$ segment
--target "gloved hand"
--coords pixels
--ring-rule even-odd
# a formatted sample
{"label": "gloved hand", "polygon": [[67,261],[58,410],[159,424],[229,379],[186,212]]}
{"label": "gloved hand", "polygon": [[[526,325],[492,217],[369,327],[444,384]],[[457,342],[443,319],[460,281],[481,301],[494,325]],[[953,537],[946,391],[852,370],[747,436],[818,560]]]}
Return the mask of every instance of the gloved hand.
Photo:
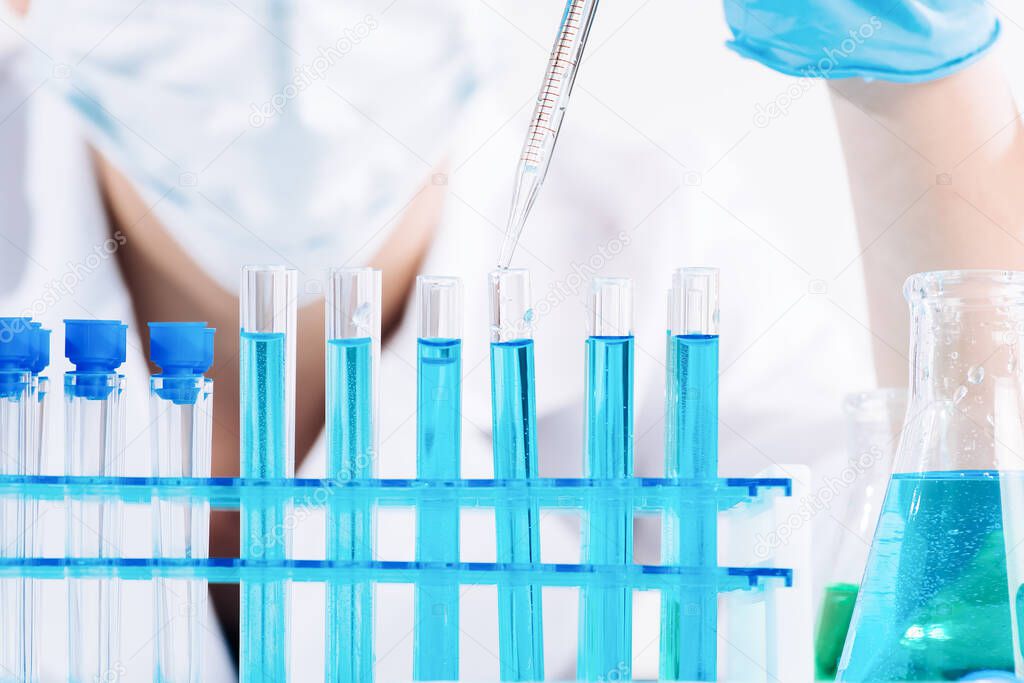
{"label": "gloved hand", "polygon": [[735,38],[727,45],[741,55],[788,75],[817,78],[863,77],[900,82],[917,82],[935,79],[962,69],[985,53],[994,43],[1000,33],[1000,25],[993,9],[983,0],[724,0],[726,18]]}

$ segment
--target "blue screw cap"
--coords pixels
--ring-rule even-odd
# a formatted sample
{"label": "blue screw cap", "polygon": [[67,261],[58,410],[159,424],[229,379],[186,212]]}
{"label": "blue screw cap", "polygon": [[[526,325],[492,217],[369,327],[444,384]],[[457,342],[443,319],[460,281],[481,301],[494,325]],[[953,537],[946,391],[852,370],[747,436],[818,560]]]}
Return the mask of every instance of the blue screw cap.
{"label": "blue screw cap", "polygon": [[24,373],[28,372],[34,353],[34,332],[30,325],[30,319],[26,317],[1,317],[0,322],[0,398],[18,399],[26,385]]}
{"label": "blue screw cap", "polygon": [[126,348],[127,326],[118,320],[81,320],[71,319],[65,321],[65,356],[76,368],[65,375],[65,395],[93,400],[104,400],[110,395],[113,388],[108,378],[126,359]]}
{"label": "blue screw cap", "polygon": [[70,319],[65,321],[65,356],[75,367],[75,371],[81,373],[113,373],[126,359],[126,336],[127,326],[120,321],[114,320],[84,320]]}
{"label": "blue screw cap", "polygon": [[46,369],[50,362],[50,351],[51,331],[42,327],[41,323],[31,321],[30,325],[33,331],[33,356],[29,368],[33,375],[38,375]]}
{"label": "blue screw cap", "polygon": [[30,318],[24,317],[0,317],[0,370],[15,371],[28,371],[34,356],[34,344],[35,334],[32,327]]}
{"label": "blue screw cap", "polygon": [[214,350],[213,344],[215,329],[208,328],[206,322],[150,322],[150,360],[160,368],[163,376],[177,376],[202,375],[212,366]]}
{"label": "blue screw cap", "polygon": [[207,327],[206,322],[150,322],[149,326],[150,332],[150,360],[162,370],[159,376],[163,380],[156,391],[158,396],[179,405],[193,405],[199,393],[200,383],[195,382],[212,366],[214,355],[214,341],[215,329]]}

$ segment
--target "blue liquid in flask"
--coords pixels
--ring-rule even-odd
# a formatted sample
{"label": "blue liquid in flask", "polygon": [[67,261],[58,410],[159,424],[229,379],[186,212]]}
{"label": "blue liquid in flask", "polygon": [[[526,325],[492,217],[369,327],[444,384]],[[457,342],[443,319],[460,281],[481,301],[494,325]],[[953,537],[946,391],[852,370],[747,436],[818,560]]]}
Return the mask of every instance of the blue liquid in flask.
{"label": "blue liquid in flask", "polygon": [[[418,339],[417,477],[421,479],[458,479],[460,474],[461,422],[461,341],[457,339]],[[415,680],[458,680],[459,626],[459,585],[448,582],[424,583],[417,584],[415,606],[416,632],[413,676]],[[459,561],[459,509],[444,501],[435,502],[425,501],[419,506],[417,517],[417,561],[454,563]]]}
{"label": "blue liquid in flask", "polygon": [[[329,339],[327,347],[327,401],[328,477],[340,479],[370,479],[373,475],[374,454],[372,339],[368,338]],[[331,683],[369,683],[373,677],[373,641],[372,582],[331,581],[327,585],[326,673],[325,680]],[[372,560],[372,509],[368,504],[355,502],[342,491],[335,491],[329,500],[327,522],[327,560],[363,562]]]}
{"label": "blue liquid in flask", "polygon": [[[494,459],[495,479],[524,479],[538,477],[534,375],[534,343],[529,339],[491,343],[492,412]],[[499,585],[498,592],[500,674],[502,681],[538,681],[544,679],[541,589],[539,585]],[[539,508],[526,502],[510,501],[495,508],[497,563],[540,563]]]}
{"label": "blue liquid in flask", "polygon": [[973,470],[906,474],[894,474],[889,484],[850,629],[837,680],[852,682],[890,680],[956,680],[979,669],[1013,671],[1011,620],[998,472]]}
{"label": "blue liquid in flask", "polygon": [[[286,341],[284,333],[252,333],[242,331],[240,342],[241,373],[240,390],[242,429],[240,468],[242,478],[283,478],[289,476],[285,388],[286,362]],[[284,580],[244,582],[240,590],[241,644],[240,679],[245,682],[282,681],[287,679],[287,637],[288,587]],[[287,535],[289,506],[278,498],[254,496],[246,498],[241,509],[241,555],[242,559],[286,560],[288,548]]]}

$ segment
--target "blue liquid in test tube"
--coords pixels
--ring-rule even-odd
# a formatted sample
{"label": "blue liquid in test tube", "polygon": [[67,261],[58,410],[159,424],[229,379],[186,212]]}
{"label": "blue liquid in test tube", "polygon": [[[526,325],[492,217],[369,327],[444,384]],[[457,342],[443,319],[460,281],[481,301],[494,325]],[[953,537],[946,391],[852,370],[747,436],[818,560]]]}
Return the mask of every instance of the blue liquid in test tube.
{"label": "blue liquid in test tube", "polygon": [[[629,279],[599,278],[593,282],[591,335],[586,342],[586,404],[584,477],[598,479],[621,479],[633,476],[633,428],[634,339],[632,335],[632,283]],[[630,588],[611,586],[588,586],[581,590],[580,629],[578,652],[577,679],[589,681],[630,680],[632,668],[632,592]],[[631,500],[603,497],[591,502],[586,512],[582,558],[584,563],[603,566],[632,564],[633,554],[633,518]]]}
{"label": "blue liquid in test tube", "polygon": [[[718,270],[704,268],[685,268],[677,272],[671,299],[674,305],[669,343],[667,403],[670,411],[666,417],[666,478],[694,478],[712,485],[717,477],[718,371]],[[662,593],[660,678],[664,680],[711,681],[717,677],[717,589],[713,586],[666,590]],[[717,504],[713,496],[699,498],[689,507],[667,507],[664,514],[663,563],[708,569],[717,566]]]}
{"label": "blue liquid in test tube", "polygon": [[[279,479],[294,476],[294,384],[296,296],[296,274],[294,270],[277,267],[246,267],[242,275],[240,361],[241,477],[257,479]],[[289,586],[286,580],[268,579],[243,582],[240,587],[240,680],[246,683],[288,680],[288,634]],[[290,547],[290,504],[271,495],[266,496],[249,491],[241,506],[241,556],[243,560],[279,561],[288,559]]]}
{"label": "blue liquid in test tube", "polygon": [[[421,277],[417,279],[419,310],[419,328],[417,374],[417,478],[422,479],[456,479],[460,477],[461,430],[461,344],[462,284],[457,278]],[[457,680],[459,676],[459,584],[443,582],[421,582],[416,586],[414,655],[413,676],[415,680]],[[417,561],[451,563],[459,562],[459,508],[443,500],[422,502],[417,512]]]}
{"label": "blue liquid in test tube", "polygon": [[[367,268],[341,268],[332,270],[326,304],[327,358],[326,362],[328,477],[341,480],[368,479],[374,476],[378,440],[377,399],[379,395],[377,373],[380,355],[381,271]],[[332,580],[327,583],[327,621],[325,631],[325,680],[331,683],[368,683],[373,680],[373,583]],[[351,562],[370,562],[373,558],[373,509],[367,502],[355,502],[341,490],[332,493],[328,502],[326,551],[328,560]]]}
{"label": "blue liquid in test tube", "polygon": [[[527,270],[497,270],[491,274],[491,363],[494,475],[496,479],[529,479],[538,477],[536,437],[536,408],[534,370],[534,345],[532,339],[529,278]],[[506,681],[538,681],[544,678],[541,586],[534,584],[498,585],[499,654],[501,680]],[[531,564],[540,562],[540,513],[537,505],[514,499],[495,506],[497,563]]]}

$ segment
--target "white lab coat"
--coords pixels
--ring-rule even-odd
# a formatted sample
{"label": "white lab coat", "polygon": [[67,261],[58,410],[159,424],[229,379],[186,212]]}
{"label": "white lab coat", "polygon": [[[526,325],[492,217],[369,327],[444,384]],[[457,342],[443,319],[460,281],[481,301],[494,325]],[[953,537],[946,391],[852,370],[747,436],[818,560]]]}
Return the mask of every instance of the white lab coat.
{"label": "white lab coat", "polygon": [[[515,260],[533,272],[536,307],[538,430],[542,476],[580,473],[585,281],[592,274],[630,276],[636,280],[637,381],[636,469],[642,475],[661,473],[665,301],[671,268],[684,264],[722,267],[721,472],[748,476],[777,463],[809,462],[822,477],[843,457],[841,397],[874,385],[860,271],[854,262],[858,253],[837,141],[821,84],[804,83],[785,115],[760,126],[757,106],[788,94],[796,82],[737,59],[721,46],[726,33],[717,8],[656,1],[639,7],[613,2],[602,6],[556,160]],[[460,6],[477,32],[469,49],[483,83],[451,135],[448,203],[442,227],[422,269],[425,273],[463,276],[466,286],[463,476],[491,476],[485,275],[494,263],[510,193],[512,170],[558,14],[557,8],[504,1]],[[16,315],[41,296],[49,281],[74,272],[72,287],[34,314],[55,330],[53,376],[64,370],[60,320],[64,317],[132,317],[113,258],[83,270],[75,265],[106,237],[103,216],[86,155],[86,129],[52,92],[48,74],[26,67],[16,79],[10,48],[0,70],[0,121],[0,179],[3,311]],[[383,353],[381,476],[414,475],[415,322],[410,314]],[[378,681],[411,678],[412,590],[388,585],[378,590]],[[497,677],[494,589],[474,587],[462,593],[462,676],[480,680]],[[306,584],[293,588],[292,669],[294,680],[316,680],[322,661],[322,588]],[[576,604],[573,590],[545,591],[546,664],[549,678],[571,678],[575,664]],[[150,680],[152,614],[146,585],[128,584],[122,681]],[[62,680],[63,590],[54,583],[46,592],[47,643],[55,644],[43,661],[43,680]],[[543,522],[543,559],[554,562],[578,559],[578,521],[551,514]],[[415,540],[412,516],[388,512],[378,521],[380,557],[408,560]],[[635,677],[656,673],[656,601],[638,600]],[[464,515],[463,560],[493,559],[493,533],[487,515]],[[133,474],[148,471],[146,401],[129,402],[129,455]],[[295,557],[322,556],[323,519],[314,514],[295,530]],[[146,367],[134,329],[125,371],[134,397],[146,395]],[[223,640],[210,628],[209,681],[230,680]],[[128,529],[127,551],[142,556],[149,550],[147,515],[134,515]],[[217,276],[231,286],[229,271],[259,255],[265,245],[232,244],[230,268],[222,264]],[[656,563],[658,527],[645,523],[638,530],[638,557]],[[63,515],[56,509],[47,514],[48,551],[60,553]],[[417,106],[382,84],[373,84],[380,108]],[[317,446],[299,475],[323,475],[323,444]],[[827,535],[835,523],[820,514],[814,523]],[[24,52],[33,50],[8,32],[6,42]],[[216,235],[203,235],[203,249],[216,248]],[[701,69],[667,68],[700,61]]]}

